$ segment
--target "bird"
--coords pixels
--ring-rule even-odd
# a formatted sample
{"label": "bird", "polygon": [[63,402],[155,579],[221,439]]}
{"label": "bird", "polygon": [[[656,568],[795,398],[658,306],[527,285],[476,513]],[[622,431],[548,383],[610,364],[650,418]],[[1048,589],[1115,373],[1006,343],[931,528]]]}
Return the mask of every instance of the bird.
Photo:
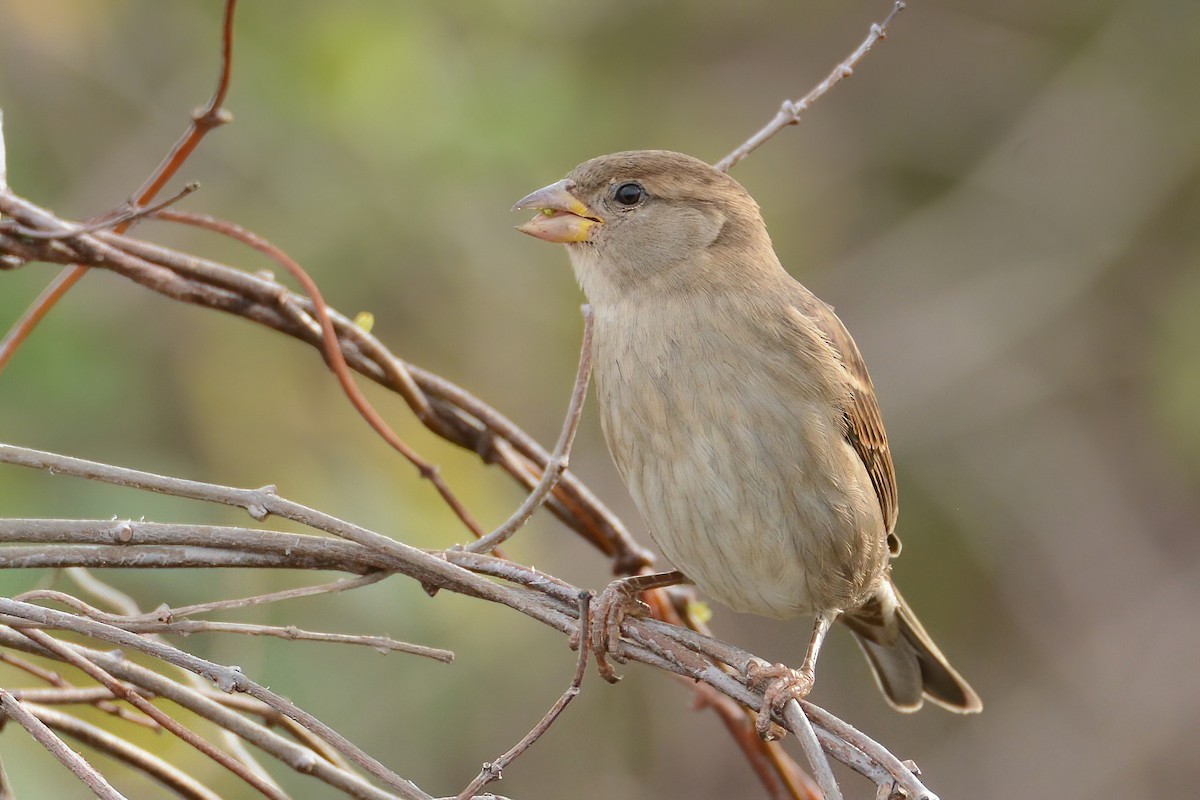
{"label": "bird", "polygon": [[[835,311],[787,273],[776,254],[758,204],[736,179],[695,157],[662,149],[600,155],[575,167],[564,178],[526,196],[512,208],[537,212],[516,230],[546,241],[565,244],[577,280],[593,311],[593,372],[603,434],[616,467],[654,540],[676,570],[618,580],[609,588],[628,598],[648,589],[689,581],[723,606],[779,619],[813,615],[812,637],[799,670],[761,662],[746,669],[765,689],[757,727],[766,736],[771,713],[809,693],[815,681],[816,660],[831,622],[843,621],[860,644],[884,698],[900,712],[916,711],[926,699],[954,712],[980,712],[982,700],[940,651],[892,582],[890,561],[900,553],[896,478],[881,413],[862,355]],[[618,607],[602,638],[620,640]],[[615,650],[608,640],[596,651]]]}

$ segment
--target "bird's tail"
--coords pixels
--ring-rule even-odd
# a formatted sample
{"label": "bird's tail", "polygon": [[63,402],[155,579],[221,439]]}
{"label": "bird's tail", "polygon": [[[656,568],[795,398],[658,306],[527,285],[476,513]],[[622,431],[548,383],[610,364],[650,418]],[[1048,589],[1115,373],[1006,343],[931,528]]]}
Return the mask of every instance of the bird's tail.
{"label": "bird's tail", "polygon": [[956,671],[933,642],[889,578],[873,598],[860,608],[845,612],[840,618],[853,632],[873,670],[877,683],[890,704],[899,711],[910,712],[920,709],[925,697],[949,710],[959,713],[975,713],[983,708],[978,695]]}

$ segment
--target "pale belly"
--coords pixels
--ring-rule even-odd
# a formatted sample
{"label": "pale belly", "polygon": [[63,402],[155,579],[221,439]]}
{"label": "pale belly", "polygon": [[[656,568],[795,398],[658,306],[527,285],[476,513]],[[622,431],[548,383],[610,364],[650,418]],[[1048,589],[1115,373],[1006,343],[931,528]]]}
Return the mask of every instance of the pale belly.
{"label": "pale belly", "polygon": [[882,515],[865,469],[840,430],[837,410],[806,397],[774,369],[749,357],[732,363],[706,358],[704,351],[683,353],[678,343],[658,342],[636,348],[602,336],[598,340],[596,380],[605,435],[621,475],[664,555],[713,599],[736,610],[783,617],[860,605],[882,580],[888,559]]}

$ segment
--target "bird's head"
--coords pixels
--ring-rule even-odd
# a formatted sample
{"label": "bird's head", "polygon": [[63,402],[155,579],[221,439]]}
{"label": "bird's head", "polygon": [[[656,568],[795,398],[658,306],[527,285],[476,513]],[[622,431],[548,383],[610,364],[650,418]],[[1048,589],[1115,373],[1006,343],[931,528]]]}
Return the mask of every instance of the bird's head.
{"label": "bird's head", "polygon": [[514,206],[514,210],[534,209],[538,215],[516,229],[543,240],[567,244],[579,282],[593,303],[646,290],[662,290],[731,279],[749,255],[765,248],[769,261],[775,260],[757,204],[737,181],[696,158],[668,151],[650,150],[624,152],[594,158],[576,167],[564,179],[529,194]]}

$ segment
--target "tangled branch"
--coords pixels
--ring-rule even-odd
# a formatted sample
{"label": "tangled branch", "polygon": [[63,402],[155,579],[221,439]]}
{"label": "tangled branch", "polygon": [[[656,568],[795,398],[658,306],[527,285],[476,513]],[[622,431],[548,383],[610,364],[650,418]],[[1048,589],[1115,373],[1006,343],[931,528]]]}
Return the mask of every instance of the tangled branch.
{"label": "tangled branch", "polygon": [[[45,562],[97,569],[138,564],[142,550],[162,558],[161,564],[216,568],[265,564],[296,569],[336,570],[358,575],[380,573],[406,575],[426,585],[506,606],[569,636],[580,631],[580,588],[512,561],[459,548],[433,552],[421,550],[279,496],[272,487],[240,489],[151,474],[4,444],[0,446],[0,462],[242,508],[258,521],[275,515],[324,534],[286,534],[249,528],[171,526],[131,521],[9,520],[0,530],[0,567],[27,566],[31,553],[15,547],[23,543],[45,554]],[[310,715],[233,669],[199,658],[146,636],[147,616],[102,615],[76,605],[76,613],[55,611],[22,599],[0,599],[0,623],[16,633],[50,629],[68,631],[149,655],[212,681],[222,691],[243,692],[275,712],[290,719],[381,780],[400,796],[429,797],[423,793],[404,794],[413,786]],[[764,661],[723,641],[660,620],[631,618],[623,623],[620,655],[702,683],[740,704],[756,708],[762,698],[744,676],[747,665]],[[837,759],[890,791],[893,784],[911,798],[933,797],[909,769],[871,739],[812,703],[800,702],[804,717],[811,722],[822,747]],[[51,657],[57,654],[42,641],[19,642],[0,626],[0,644]],[[804,728],[793,712],[776,721],[789,731]],[[153,612],[153,618],[164,625],[177,616],[167,607]],[[160,694],[162,685],[138,682],[145,689]],[[112,659],[99,667],[112,673]]]}

